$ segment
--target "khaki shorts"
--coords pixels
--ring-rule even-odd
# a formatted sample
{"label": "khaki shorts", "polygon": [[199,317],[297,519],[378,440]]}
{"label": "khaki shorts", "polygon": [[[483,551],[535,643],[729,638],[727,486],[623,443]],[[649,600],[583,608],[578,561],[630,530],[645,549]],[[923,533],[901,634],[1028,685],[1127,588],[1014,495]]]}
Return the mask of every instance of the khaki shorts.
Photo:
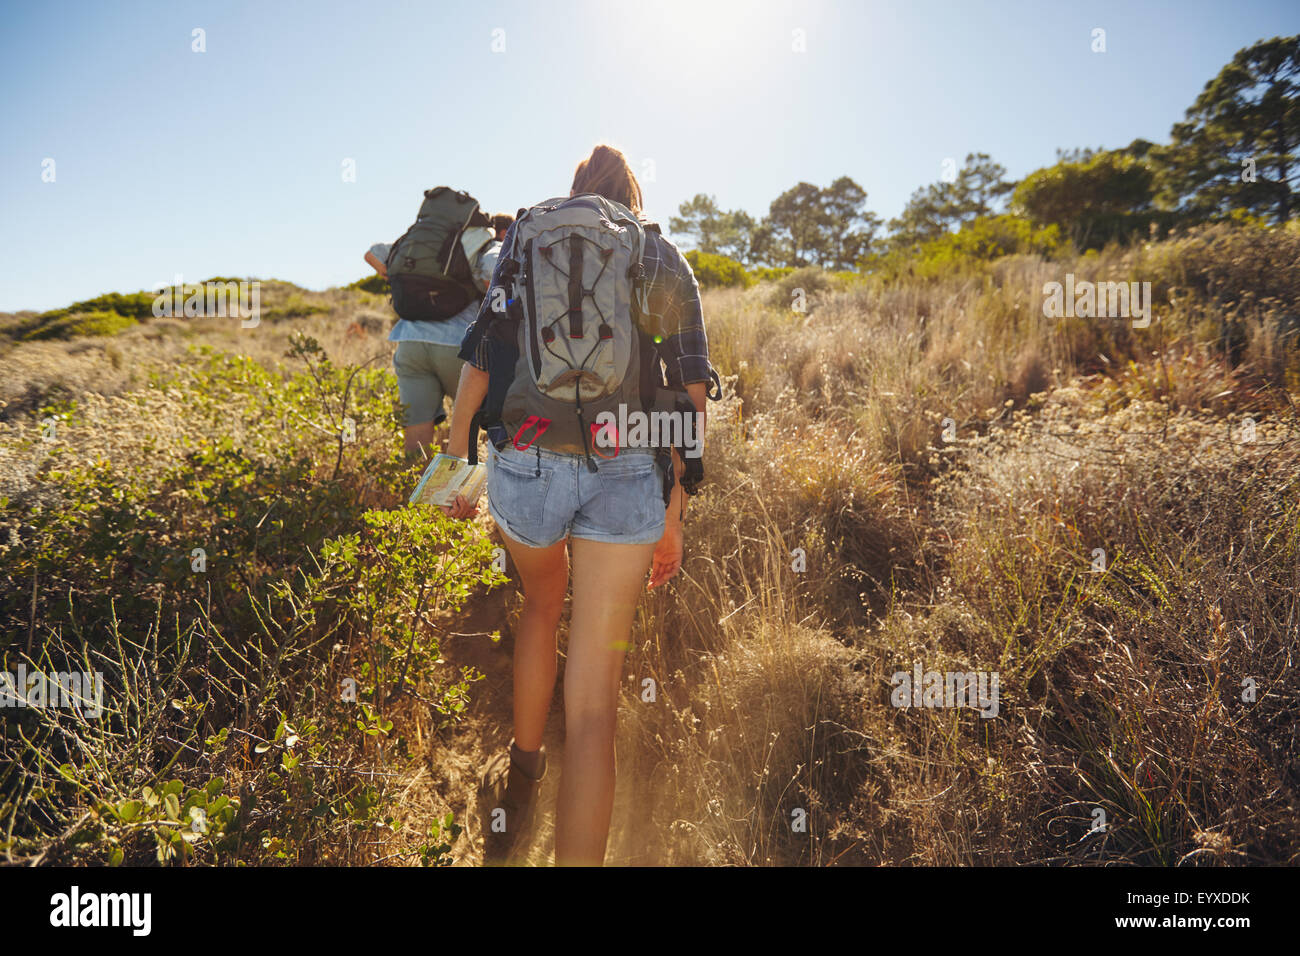
{"label": "khaki shorts", "polygon": [[405,426],[430,422],[438,423],[446,418],[443,402],[444,396],[454,398],[463,362],[458,356],[459,347],[405,340],[398,342],[393,362],[398,381],[399,397],[405,408]]}

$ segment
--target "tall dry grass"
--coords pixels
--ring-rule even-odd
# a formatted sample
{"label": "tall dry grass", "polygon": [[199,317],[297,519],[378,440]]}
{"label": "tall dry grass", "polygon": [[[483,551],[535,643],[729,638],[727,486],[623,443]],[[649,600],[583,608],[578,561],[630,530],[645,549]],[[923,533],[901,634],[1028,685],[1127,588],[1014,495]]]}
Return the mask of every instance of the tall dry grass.
{"label": "tall dry grass", "polygon": [[[1214,227],[1161,242],[1052,261],[1016,256],[939,280],[818,281],[803,313],[790,310],[790,283],[705,293],[711,359],[727,379],[727,401],[711,407],[706,485],[688,505],[686,559],[677,580],[641,604],[620,703],[619,780],[608,860],[613,863],[762,865],[1096,863],[1191,865],[1295,862],[1300,846],[1297,667],[1300,633],[1300,447],[1296,433],[1300,254],[1295,233]],[[110,423],[139,398],[132,370],[170,362],[194,328],[140,327],[102,343],[27,343],[0,358],[17,375],[6,427],[30,433],[26,411],[62,386],[101,427],[80,433],[85,456],[144,456],[137,436]],[[469,810],[475,769],[505,733],[509,682],[502,655],[469,637],[446,653],[490,670],[461,726],[435,732],[417,714],[394,715],[422,755],[401,769],[405,819]],[[258,338],[213,329],[225,346],[270,361],[293,329],[312,331],[339,360],[361,361],[385,349],[374,298],[348,289],[302,295],[281,289],[283,309],[316,303],[330,311],[271,322]],[[1157,320],[1146,330],[1123,320],[1044,319],[1042,286],[1071,272],[1081,279],[1152,282]],[[997,672],[1001,684],[996,718],[961,709],[893,707],[891,676],[919,661],[926,670]],[[147,415],[174,415],[178,428],[221,429],[190,414],[184,394],[147,396]],[[0,442],[6,494],[32,480],[10,443]],[[506,599],[494,592],[458,631],[492,630]],[[467,831],[451,847],[463,862],[477,861],[477,843]],[[548,862],[548,817],[528,859]]]}
{"label": "tall dry grass", "polygon": [[[1297,353],[1278,318],[1297,305],[1296,264],[1278,258],[1290,235],[1271,246],[1274,298],[1234,314],[1245,323],[1244,352],[1224,343],[1220,325],[1206,322],[1224,290],[1203,271],[1253,238],[1223,229],[1143,250],[1115,250],[1062,263],[1008,258],[981,275],[940,283],[905,282],[818,293],[807,315],[776,306],[766,287],[706,296],[711,352],[743,405],[719,408],[710,423],[707,491],[690,505],[687,561],[673,591],[645,603],[621,709],[620,792],[611,856],[621,862],[972,865],[1036,862],[1187,864],[1293,862],[1300,847],[1297,806],[1295,654],[1300,633],[1300,444],[1289,390]],[[1084,278],[1183,283],[1148,331],[1120,321],[1043,319],[1041,286],[1071,271]],[[928,670],[999,672],[1002,704],[995,720],[964,710],[893,708],[890,676],[917,661]],[[1243,416],[1259,422],[1254,442],[1242,441]],[[806,550],[807,571],[793,572],[794,548]],[[1094,547],[1106,551],[1107,570],[1093,572]],[[943,418],[955,424],[956,442],[942,441]],[[1205,258],[1179,259],[1190,243]]]}

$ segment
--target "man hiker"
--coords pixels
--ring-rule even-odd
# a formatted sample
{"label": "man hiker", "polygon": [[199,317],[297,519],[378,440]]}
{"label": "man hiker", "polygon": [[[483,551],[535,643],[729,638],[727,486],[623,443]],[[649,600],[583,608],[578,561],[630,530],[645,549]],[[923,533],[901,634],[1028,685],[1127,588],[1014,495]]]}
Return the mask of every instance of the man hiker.
{"label": "man hiker", "polygon": [[[427,457],[437,426],[447,418],[443,405],[444,396],[454,397],[463,362],[457,355],[466,331],[477,315],[480,303],[474,299],[451,318],[433,321],[398,318],[388,338],[397,344],[393,362],[398,381],[399,396],[404,408],[404,445],[408,460]],[[461,244],[472,249],[487,239],[488,243],[472,264],[475,280],[485,292],[491,279],[505,233],[513,222],[513,216],[502,212],[491,217],[490,228],[471,227],[466,230]],[[365,254],[364,259],[379,275],[388,277],[387,263],[393,243],[375,243]]]}

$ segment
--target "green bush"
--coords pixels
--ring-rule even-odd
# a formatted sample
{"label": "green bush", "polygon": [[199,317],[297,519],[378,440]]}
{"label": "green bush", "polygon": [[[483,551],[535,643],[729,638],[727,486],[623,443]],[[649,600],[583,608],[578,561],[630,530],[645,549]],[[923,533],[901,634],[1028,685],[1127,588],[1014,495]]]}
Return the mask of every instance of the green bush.
{"label": "green bush", "polygon": [[384,276],[374,274],[351,283],[346,288],[359,290],[375,294],[387,296],[391,294],[389,282]]}
{"label": "green bush", "polygon": [[[65,467],[57,447],[41,477],[46,499],[30,504],[13,500],[0,508],[0,525],[19,520],[30,526],[23,548],[0,549],[0,631],[7,631],[32,614],[17,597],[17,582],[35,575],[48,584],[36,606],[37,617],[51,625],[68,623],[67,596],[75,598],[80,616],[115,616],[137,633],[147,629],[161,597],[165,619],[186,613],[212,587],[236,593],[258,592],[329,539],[354,529],[370,506],[403,501],[408,474],[394,436],[400,427],[395,384],[387,369],[342,369],[324,359],[313,341],[300,337],[294,355],[309,362],[308,371],[267,370],[252,359],[200,349],[191,361],[154,378],[153,387],[185,394],[191,435],[175,464],[156,473],[149,462],[102,461]],[[245,629],[256,623],[252,611],[241,601],[224,606],[223,624]],[[204,548],[207,568],[199,575],[191,569],[191,549]],[[344,442],[343,418],[352,419],[355,441]],[[242,423],[242,437],[230,436],[232,418]],[[143,586],[149,581],[162,583],[162,590]]]}
{"label": "green bush", "polygon": [[86,313],[76,313],[60,317],[34,328],[22,335],[24,341],[67,339],[84,336],[103,336],[112,335],[139,324],[135,318],[110,311],[97,311]]}
{"label": "green bush", "polygon": [[1050,257],[1060,246],[1059,229],[1054,225],[1036,227],[1027,220],[1009,215],[978,218],[966,224],[957,232],[948,234],[925,244],[921,249],[918,266],[922,275],[938,275],[950,271],[952,267],[973,261],[986,262],[1011,254],[1034,253]]}
{"label": "green bush", "polygon": [[930,279],[981,271],[988,262],[1013,254],[1033,254],[1050,258],[1062,251],[1063,243],[1057,225],[1036,226],[1027,219],[1011,215],[978,217],[962,226],[959,231],[948,233],[913,248],[898,249],[871,259],[866,264],[870,270],[888,280],[908,276]]}
{"label": "green bush", "polygon": [[1154,173],[1146,162],[1123,151],[1105,151],[1079,162],[1063,161],[1030,174],[1017,186],[1011,200],[1011,209],[1039,225],[1055,225],[1079,250],[1100,249],[1110,242],[1128,242],[1145,234],[1153,223],[1167,228],[1175,218],[1150,208],[1154,189]]}
{"label": "green bush", "polygon": [[128,294],[110,293],[63,308],[42,313],[40,319],[44,322],[76,314],[109,312],[138,319],[145,319],[153,317],[153,305],[156,298],[156,293],[142,291]]}
{"label": "green bush", "polygon": [[154,292],[142,291],[128,294],[109,293],[59,309],[47,311],[34,316],[26,316],[11,324],[4,332],[13,338],[27,341],[57,339],[68,339],[80,336],[101,336],[115,334],[140,322],[153,318],[154,303],[157,297]]}
{"label": "green bush", "polygon": [[735,287],[746,288],[754,282],[741,263],[726,256],[690,250],[683,256],[691,267],[700,286],[704,288]]}
{"label": "green bush", "polygon": [[[474,591],[502,581],[481,526],[403,504],[415,477],[402,458],[396,386],[386,369],[335,367],[314,340],[298,336],[288,355],[306,362],[306,370],[266,369],[249,358],[201,350],[152,385],[184,396],[189,440],[173,466],[160,468],[149,458],[66,464],[56,445],[35,487],[18,501],[0,497],[0,632],[20,634],[35,624],[35,641],[0,649],[0,670],[104,672],[103,714],[88,717],[67,708],[26,708],[0,723],[0,851],[16,861],[60,863],[352,863],[372,858],[377,832],[399,828],[390,808],[401,792],[373,768],[416,758],[416,746],[395,729],[395,720],[417,708],[443,728],[461,717],[477,670],[448,667],[441,654],[445,625]],[[426,865],[443,865],[459,827],[445,816],[413,854]]]}
{"label": "green bush", "polygon": [[795,267],[773,267],[761,266],[750,270],[750,275],[757,281],[776,281],[781,279],[797,270]]}

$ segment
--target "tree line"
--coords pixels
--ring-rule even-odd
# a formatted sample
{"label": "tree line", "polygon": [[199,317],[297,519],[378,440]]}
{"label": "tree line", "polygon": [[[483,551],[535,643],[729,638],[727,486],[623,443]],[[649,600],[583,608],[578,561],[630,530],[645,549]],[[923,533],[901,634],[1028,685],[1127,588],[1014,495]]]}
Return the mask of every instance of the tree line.
{"label": "tree line", "polygon": [[674,235],[687,237],[698,253],[725,256],[750,268],[819,266],[835,270],[855,269],[882,255],[906,253],[970,229],[987,235],[1028,237],[1033,229],[1050,229],[1082,251],[1174,226],[1224,219],[1251,219],[1272,224],[1287,224],[1300,208],[1300,35],[1263,41],[1238,52],[1207,85],[1163,145],[1140,139],[1123,148],[1058,150],[1055,163],[1014,182],[1006,179],[1006,169],[984,153],[968,153],[960,169],[950,160],[939,181],[915,190],[901,214],[887,223],[867,208],[867,191],[846,175],[824,188],[802,181],[773,200],[766,215],[756,219],[744,210],[721,210],[714,197],[701,194],[682,204],[668,226]]}

